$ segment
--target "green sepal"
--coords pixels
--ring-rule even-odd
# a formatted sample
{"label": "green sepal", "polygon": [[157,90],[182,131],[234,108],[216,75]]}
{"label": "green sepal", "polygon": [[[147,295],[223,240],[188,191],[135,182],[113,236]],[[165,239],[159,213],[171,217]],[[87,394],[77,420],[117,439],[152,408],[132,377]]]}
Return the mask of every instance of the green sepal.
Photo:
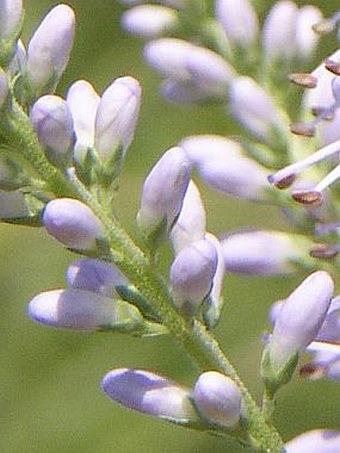
{"label": "green sepal", "polygon": [[297,365],[299,357],[298,351],[290,356],[288,360],[284,365],[284,366],[278,369],[271,364],[270,355],[270,342],[264,349],[261,361],[260,371],[266,390],[267,395],[271,398],[273,398],[278,389],[291,381],[292,377]]}
{"label": "green sepal", "polygon": [[221,315],[221,311],[224,303],[224,300],[222,296],[219,297],[218,302],[217,304],[212,301],[211,295],[204,300],[202,307],[202,316],[205,324],[210,330],[214,328],[218,323],[220,319]]}
{"label": "green sepal", "polygon": [[143,317],[139,310],[133,305],[129,304],[122,300],[116,298],[115,302],[116,308],[114,319],[108,320],[108,323],[99,327],[97,330],[102,331],[113,331],[123,333],[127,333],[131,334],[136,330],[140,328],[144,321]]}
{"label": "green sepal", "polygon": [[152,229],[146,232],[146,231],[141,230],[142,239],[144,243],[148,248],[149,250],[154,251],[164,242],[167,236],[168,228],[168,224],[166,216],[163,216],[159,222],[152,227]]}
{"label": "green sepal", "polygon": [[154,320],[158,320],[159,318],[157,314],[151,307],[151,305],[147,299],[132,285],[127,286],[123,285],[116,285],[115,288],[120,297],[125,301],[136,306],[143,314],[146,318]]}

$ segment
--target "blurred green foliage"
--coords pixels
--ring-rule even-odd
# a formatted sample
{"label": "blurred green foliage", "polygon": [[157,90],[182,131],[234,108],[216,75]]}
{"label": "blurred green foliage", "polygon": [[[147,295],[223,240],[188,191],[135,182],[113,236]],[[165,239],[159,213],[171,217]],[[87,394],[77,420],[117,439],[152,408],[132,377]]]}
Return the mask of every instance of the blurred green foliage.
{"label": "blurred green foliage", "polygon": [[[127,366],[151,369],[191,386],[197,373],[182,353],[169,338],[139,340],[120,335],[80,333],[54,330],[32,323],[26,315],[26,304],[36,293],[65,285],[64,276],[67,265],[74,257],[41,230],[2,225],[0,229],[1,272],[0,339],[1,350],[0,383],[0,451],[4,453],[136,453],[240,452],[234,443],[228,447],[220,440],[179,428],[150,417],[143,416],[115,405],[102,394],[99,386],[101,378],[110,368]],[[185,135],[200,133],[215,133],[227,135],[232,125],[219,107],[182,107],[166,104],[157,94],[158,78],[142,62],[142,42],[121,33],[119,22],[122,7],[112,0],[75,0],[67,2],[75,8],[78,23],[74,49],[69,67],[59,87],[59,94],[64,95],[70,83],[81,77],[91,81],[100,93],[117,76],[129,74],[141,80],[144,92],[143,104],[138,129],[125,166],[120,196],[117,202],[117,212],[133,234],[133,221],[138,208],[139,192],[145,175],[152,164],[165,149],[175,144]],[[259,399],[261,392],[261,384],[258,377],[258,365],[261,354],[261,335],[267,327],[267,310],[272,302],[287,295],[302,277],[253,279],[227,275],[225,282],[226,305],[223,318],[216,331],[223,348],[231,357],[253,394]],[[339,415],[340,400],[337,382],[307,382],[296,380],[280,392],[276,417],[277,427],[286,438],[313,427],[336,427]],[[228,199],[205,189],[203,194],[208,214],[209,231],[218,233],[246,226],[285,228],[279,212],[270,208]],[[47,0],[26,0],[25,41],[47,10],[57,2]],[[326,3],[328,13],[339,6],[337,1],[302,2],[298,5],[310,3],[319,4]],[[262,14],[272,1],[256,1]]]}

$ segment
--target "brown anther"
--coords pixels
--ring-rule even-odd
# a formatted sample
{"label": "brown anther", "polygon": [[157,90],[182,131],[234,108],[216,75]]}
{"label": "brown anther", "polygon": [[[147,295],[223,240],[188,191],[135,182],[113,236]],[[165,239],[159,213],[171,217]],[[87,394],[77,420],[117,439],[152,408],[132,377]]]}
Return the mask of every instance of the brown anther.
{"label": "brown anther", "polygon": [[290,175],[274,183],[275,186],[279,189],[284,189],[289,187],[295,181],[296,177],[295,173]]}
{"label": "brown anther", "polygon": [[332,60],[328,59],[325,62],[325,68],[332,73],[338,76],[340,75],[340,63],[338,63]]}
{"label": "brown anther", "polygon": [[293,83],[301,87],[311,89],[316,87],[317,85],[317,78],[308,73],[293,73],[289,75],[289,80]]}
{"label": "brown anther", "polygon": [[327,34],[335,30],[335,26],[334,22],[328,19],[324,19],[326,20],[321,21],[316,24],[313,25],[312,28],[314,32],[320,35],[321,35]]}
{"label": "brown anther", "polygon": [[309,252],[309,255],[314,258],[327,259],[332,259],[336,257],[338,253],[338,249],[337,251],[332,245],[328,244],[317,244],[311,248]]}
{"label": "brown anther", "polygon": [[315,380],[318,379],[323,378],[325,375],[325,369],[322,365],[311,362],[303,365],[301,367],[299,371],[299,375],[303,378],[307,378]]}
{"label": "brown anther", "polygon": [[290,125],[290,131],[295,134],[307,137],[313,137],[315,134],[315,126],[307,123],[294,123]]}
{"label": "brown anther", "polygon": [[321,192],[313,190],[295,190],[292,194],[292,198],[296,201],[302,204],[317,207],[321,205],[323,201],[323,198]]}
{"label": "brown anther", "polygon": [[333,121],[334,119],[334,113],[331,109],[323,107],[319,107],[315,106],[316,107],[312,107],[311,111],[314,116],[322,118],[322,120],[329,121]]}

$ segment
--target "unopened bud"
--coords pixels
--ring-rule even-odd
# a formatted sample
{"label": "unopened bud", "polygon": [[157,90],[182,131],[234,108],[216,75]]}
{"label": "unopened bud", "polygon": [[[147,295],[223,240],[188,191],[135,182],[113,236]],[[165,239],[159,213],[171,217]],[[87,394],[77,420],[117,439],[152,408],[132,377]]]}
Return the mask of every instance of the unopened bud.
{"label": "unopened bud", "polygon": [[46,155],[51,162],[56,165],[66,166],[69,162],[72,148],[74,135],[73,130],[73,119],[66,102],[58,96],[52,95],[47,95],[38,99],[33,106],[30,113],[30,119],[37,134],[39,142],[45,150]]}
{"label": "unopened bud", "polygon": [[45,94],[53,91],[58,81],[65,69],[68,62],[73,42],[75,27],[75,18],[73,10],[68,6],[64,4],[59,4],[51,10],[43,20],[32,37],[29,43],[27,53],[27,58],[26,75],[30,88],[40,94]]}
{"label": "unopened bud", "polygon": [[21,24],[23,6],[22,4],[22,0],[0,0],[0,40],[7,40],[14,39],[19,33],[19,28]]}
{"label": "unopened bud", "polygon": [[157,246],[171,229],[180,214],[185,194],[189,183],[190,173],[190,164],[183,150],[179,147],[174,147],[167,151],[156,164],[146,179],[143,188],[140,209],[137,216],[137,222],[146,242],[153,246]]}
{"label": "unopened bud", "polygon": [[124,29],[130,33],[147,38],[155,38],[172,29],[176,25],[177,19],[177,15],[175,10],[161,5],[137,5],[124,13],[122,17],[122,25]]}
{"label": "unopened bud", "polygon": [[190,421],[198,420],[190,401],[190,394],[189,390],[180,386],[176,383],[154,373],[143,370],[124,368],[111,370],[104,378],[102,382],[102,388],[109,398],[118,403],[130,409],[172,421],[176,423],[185,423]]}
{"label": "unopened bud", "polygon": [[200,414],[207,422],[231,429],[235,428],[238,424],[240,419],[242,406],[242,400],[240,391],[235,383],[228,377],[218,372],[213,371],[209,371],[200,375],[195,384],[192,396],[195,406]]}
{"label": "unopened bud", "polygon": [[216,246],[210,241],[205,239],[193,243],[179,252],[171,266],[170,275],[171,286],[176,307],[185,315],[190,317],[196,314],[204,299],[210,292],[212,288],[214,276],[216,272],[218,260]]}
{"label": "unopened bud", "polygon": [[100,221],[94,214],[89,207],[77,200],[65,198],[59,198],[49,202],[46,206],[43,217],[43,223],[48,233],[67,247],[86,250],[95,248],[97,239],[101,238],[102,226]]}
{"label": "unopened bud", "polygon": [[141,89],[138,81],[131,77],[121,77],[113,82],[104,92],[98,105],[95,121],[95,148],[102,160],[107,162],[114,158],[115,154],[120,151],[124,155],[132,140],[139,112],[141,93]]}
{"label": "unopened bud", "polygon": [[85,258],[74,261],[69,267],[67,271],[67,280],[70,287],[100,294],[107,297],[116,297],[117,295],[115,287],[118,285],[127,285],[127,280],[113,263],[109,263],[96,259]]}
{"label": "unopened bud", "polygon": [[80,330],[117,329],[124,325],[125,330],[131,329],[142,323],[143,319],[137,308],[122,301],[118,301],[92,292],[75,289],[64,290],[60,289],[45,292],[40,294],[33,298],[29,304],[29,314],[31,318],[40,323],[54,327]]}

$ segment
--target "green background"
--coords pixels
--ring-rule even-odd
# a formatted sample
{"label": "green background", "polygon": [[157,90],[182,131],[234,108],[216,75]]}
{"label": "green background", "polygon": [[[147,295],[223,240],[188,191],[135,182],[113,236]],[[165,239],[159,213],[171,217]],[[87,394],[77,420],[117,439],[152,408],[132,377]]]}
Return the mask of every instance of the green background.
{"label": "green background", "polygon": [[[120,335],[82,333],[50,329],[31,322],[26,315],[27,303],[36,293],[65,286],[64,271],[74,258],[42,230],[0,225],[1,280],[0,291],[0,451],[4,453],[69,453],[73,452],[88,453],[134,453],[235,452],[242,451],[234,444],[227,445],[220,440],[174,426],[115,405],[100,392],[100,380],[110,368],[129,366],[154,370],[190,386],[197,376],[187,359],[169,338],[140,340]],[[79,0],[69,2],[75,9],[77,17],[76,40],[70,64],[59,87],[59,94],[64,95],[68,85],[79,78],[90,80],[99,92],[118,76],[129,74],[141,80],[144,94],[140,119],[134,142],[127,158],[117,210],[134,235],[134,218],[138,208],[139,194],[145,174],[161,153],[187,135],[201,133],[228,134],[233,126],[219,107],[182,107],[166,104],[158,95],[159,78],[146,67],[142,59],[142,42],[121,33],[119,22],[123,8],[112,0],[97,1]],[[227,275],[225,281],[226,306],[223,318],[215,333],[257,399],[261,394],[261,384],[258,377],[258,365],[261,354],[261,334],[268,328],[267,311],[272,302],[287,295],[303,276],[284,278],[249,278]],[[302,431],[317,427],[337,427],[340,403],[338,382],[307,382],[298,378],[280,392],[275,420],[285,439]],[[245,226],[284,228],[279,212],[270,208],[228,199],[202,188],[208,219],[209,232],[218,233]],[[57,2],[32,0],[26,2],[25,42],[47,9]],[[319,1],[319,5],[326,3],[328,14],[336,8],[337,1]],[[273,2],[257,2],[261,12]]]}

